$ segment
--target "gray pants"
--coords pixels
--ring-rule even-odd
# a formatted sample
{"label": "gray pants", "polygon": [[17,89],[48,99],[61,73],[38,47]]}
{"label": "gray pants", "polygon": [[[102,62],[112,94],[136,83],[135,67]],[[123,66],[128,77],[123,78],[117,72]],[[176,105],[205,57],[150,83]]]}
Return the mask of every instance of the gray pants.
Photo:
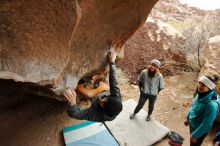
{"label": "gray pants", "polygon": [[137,106],[136,107],[134,111],[134,114],[138,113],[143,107],[145,103],[147,100],[148,99],[149,99],[148,110],[148,115],[151,115],[154,109],[154,106],[157,96],[152,95],[143,93],[142,91],[140,94],[140,96],[139,101]]}

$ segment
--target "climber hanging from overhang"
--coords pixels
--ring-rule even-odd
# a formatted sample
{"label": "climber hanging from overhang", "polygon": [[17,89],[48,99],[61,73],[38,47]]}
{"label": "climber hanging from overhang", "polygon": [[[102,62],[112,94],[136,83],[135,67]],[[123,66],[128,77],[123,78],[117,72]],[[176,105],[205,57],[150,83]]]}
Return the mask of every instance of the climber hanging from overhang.
{"label": "climber hanging from overhang", "polygon": [[116,53],[111,52],[108,54],[109,68],[110,68],[109,73],[109,78],[110,92],[104,92],[100,94],[98,94],[92,102],[91,106],[89,108],[85,109],[81,109],[77,106],[76,99],[76,92],[69,89],[66,89],[64,93],[65,98],[68,100],[69,104],[67,111],[68,115],[73,118],[82,120],[86,120],[99,122],[110,121],[114,120],[118,114],[122,111],[122,100],[119,87],[118,88],[118,83],[115,76],[116,76],[116,67],[115,63],[116,57]]}

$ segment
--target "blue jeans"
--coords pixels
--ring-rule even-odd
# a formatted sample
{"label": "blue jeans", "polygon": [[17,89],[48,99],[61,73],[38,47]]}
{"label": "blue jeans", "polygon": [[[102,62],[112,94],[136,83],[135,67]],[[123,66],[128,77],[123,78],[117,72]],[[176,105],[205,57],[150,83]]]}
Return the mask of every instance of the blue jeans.
{"label": "blue jeans", "polygon": [[143,107],[145,103],[147,100],[147,99],[149,100],[148,109],[148,115],[151,115],[154,109],[154,105],[156,101],[157,96],[152,95],[143,93],[142,91],[140,94],[140,96],[139,101],[137,106],[136,107],[134,111],[134,114],[138,113]]}

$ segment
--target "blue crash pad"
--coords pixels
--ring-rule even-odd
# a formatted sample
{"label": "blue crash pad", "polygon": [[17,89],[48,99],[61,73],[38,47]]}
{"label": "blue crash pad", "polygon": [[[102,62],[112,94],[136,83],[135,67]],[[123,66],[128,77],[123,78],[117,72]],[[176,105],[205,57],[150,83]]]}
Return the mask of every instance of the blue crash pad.
{"label": "blue crash pad", "polygon": [[95,122],[94,122],[87,121],[80,124],[69,127],[63,129],[63,133],[66,146],[119,146],[112,135],[111,135],[107,129],[104,124]]}

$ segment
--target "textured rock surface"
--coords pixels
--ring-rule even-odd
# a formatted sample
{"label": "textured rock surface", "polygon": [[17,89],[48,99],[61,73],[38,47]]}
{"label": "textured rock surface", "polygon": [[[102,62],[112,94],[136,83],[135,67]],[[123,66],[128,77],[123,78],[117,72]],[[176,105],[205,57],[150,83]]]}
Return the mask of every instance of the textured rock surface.
{"label": "textured rock surface", "polygon": [[189,7],[188,5],[184,4],[183,4],[178,0],[160,0],[155,6],[152,10],[150,16],[155,18],[158,19],[165,21],[180,21],[182,22],[187,19],[192,18],[196,19],[194,18],[205,17],[203,16],[210,12],[194,7]]}
{"label": "textured rock surface", "polygon": [[[141,71],[149,65],[151,60],[155,58],[161,60],[162,64],[161,70],[163,75],[173,75],[179,71],[190,71],[190,68],[186,65],[187,63],[185,55],[179,51],[182,47],[184,39],[181,35],[182,34],[170,25],[162,22],[163,21],[156,20],[148,16],[148,19],[144,26],[142,27],[126,42],[124,50],[125,54],[123,60],[119,61],[119,66],[122,70],[127,71],[130,76],[131,82],[134,83],[137,79],[137,77]],[[179,46],[180,48],[176,48]]]}
{"label": "textured rock surface", "polygon": [[124,43],[145,21],[147,16],[157,0],[113,0],[109,1],[97,0],[99,1],[80,0],[76,1],[72,0],[40,0],[36,1],[32,0],[19,0],[15,1],[0,1],[0,79],[10,79],[21,82],[21,88],[23,82],[30,82],[43,87],[46,89],[53,87],[53,90],[58,93],[65,86],[75,87],[79,78],[88,73],[99,68],[105,61],[105,56],[111,45],[120,48]]}
{"label": "textured rock surface", "polygon": [[[45,1],[41,0],[37,1],[32,1],[21,0],[17,1],[1,1],[0,8],[0,22],[1,20],[0,29],[0,79],[11,79],[17,81],[35,83],[45,86],[45,85],[49,85],[53,86],[55,81],[59,76],[61,72],[65,67],[69,60],[68,60],[70,53],[70,41],[78,20],[79,18],[79,11],[75,1]],[[22,84],[18,84],[17,88],[29,87],[33,88],[34,84],[22,86]]]}
{"label": "textured rock surface", "polygon": [[205,49],[205,53],[204,51],[205,55],[204,55],[205,57],[205,63],[204,67],[203,67],[200,75],[219,75],[220,77],[220,56],[219,58],[220,54],[220,36],[216,36],[211,38],[210,37],[209,42],[206,48]]}
{"label": "textured rock surface", "polygon": [[162,61],[163,65],[161,69],[163,75],[174,75],[181,71],[192,71],[193,69],[190,65],[190,61],[186,55],[184,50],[186,50],[184,45],[185,43],[185,39],[182,34],[182,31],[189,25],[190,20],[198,19],[202,19],[206,15],[214,16],[218,11],[209,11],[201,10],[197,8],[188,6],[179,2],[179,0],[160,0],[153,8],[144,26],[142,27],[126,42],[124,50],[125,50],[124,56],[125,56],[123,60],[119,62],[120,68],[125,71],[130,75],[131,82],[134,83],[137,79],[137,77],[143,68],[144,68],[149,64],[151,59],[156,58]]}

